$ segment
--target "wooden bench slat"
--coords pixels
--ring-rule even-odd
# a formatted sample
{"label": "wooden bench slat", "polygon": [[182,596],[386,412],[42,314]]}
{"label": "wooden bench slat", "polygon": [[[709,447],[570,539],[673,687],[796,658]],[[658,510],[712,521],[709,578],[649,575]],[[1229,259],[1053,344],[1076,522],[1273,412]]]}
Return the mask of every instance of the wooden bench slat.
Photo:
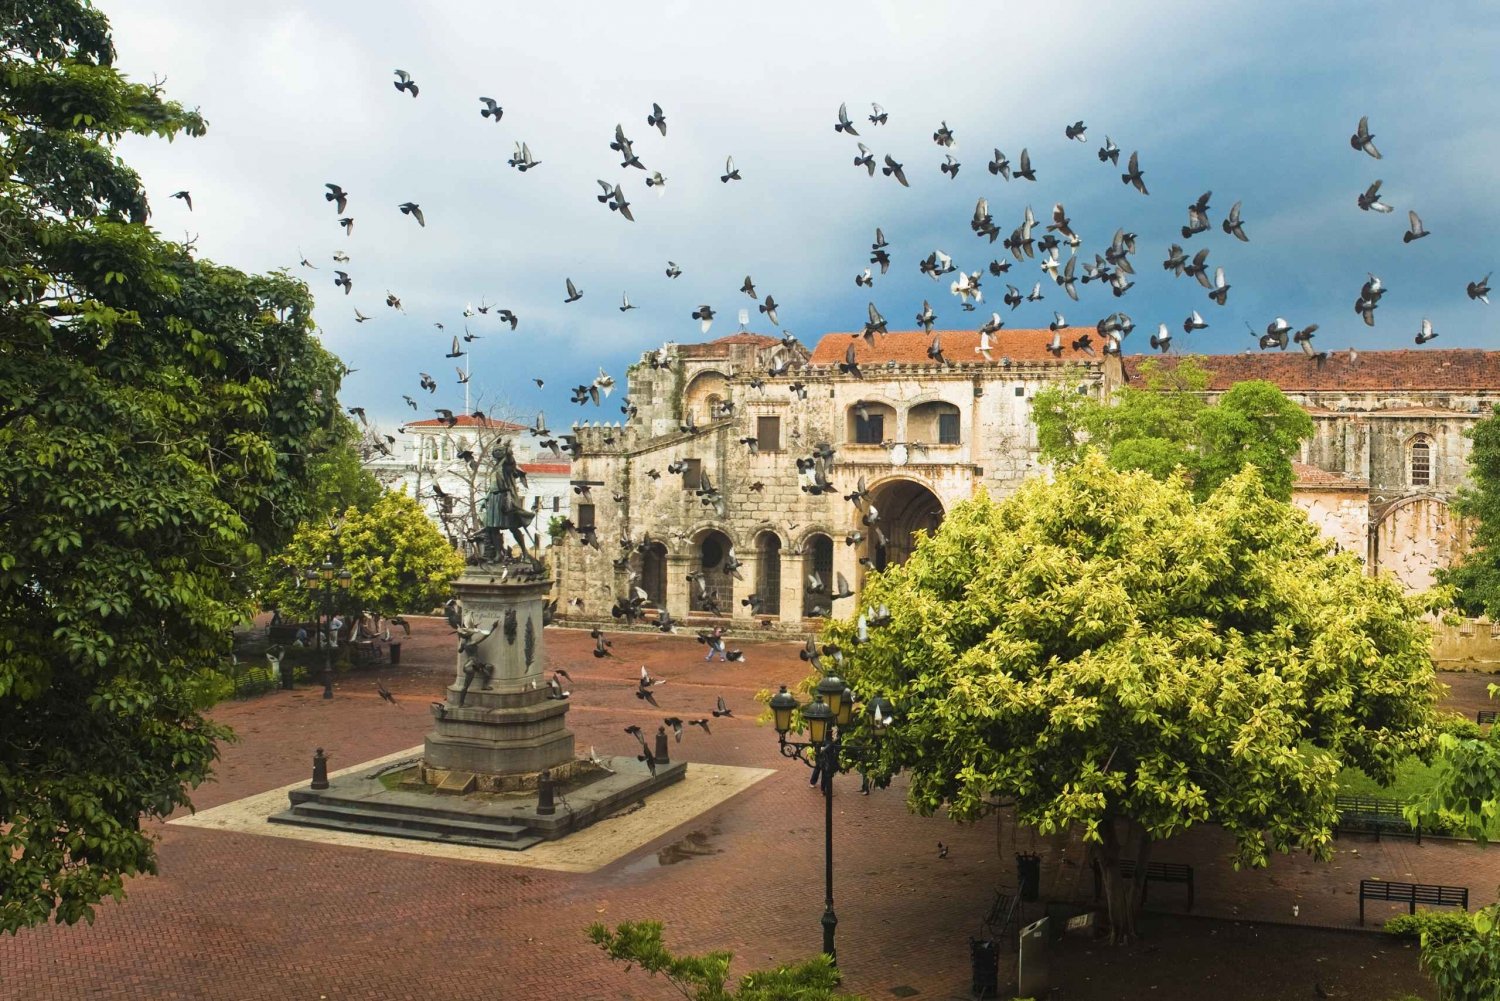
{"label": "wooden bench slat", "polygon": [[1455,906],[1468,910],[1468,888],[1436,884],[1425,884],[1397,881],[1362,879],[1359,886],[1360,925],[1364,924],[1365,900],[1383,900],[1409,903],[1409,913],[1414,914],[1418,903],[1442,906]]}

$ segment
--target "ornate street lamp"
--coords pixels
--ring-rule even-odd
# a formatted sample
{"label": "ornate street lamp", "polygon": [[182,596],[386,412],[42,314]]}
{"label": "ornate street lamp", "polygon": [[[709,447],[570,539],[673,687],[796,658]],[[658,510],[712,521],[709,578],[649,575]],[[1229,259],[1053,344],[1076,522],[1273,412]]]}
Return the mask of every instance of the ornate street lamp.
{"label": "ornate street lamp", "polygon": [[[825,800],[825,910],[821,920],[823,931],[823,951],[836,966],[835,932],[838,920],[833,907],[833,838],[832,777],[835,772],[845,770],[840,755],[846,751],[861,756],[869,747],[844,743],[841,732],[853,722],[855,695],[837,675],[830,674],[816,685],[814,701],[802,706],[783,684],[769,702],[782,756],[801,761],[813,769],[811,784],[821,784]],[[867,707],[871,740],[879,740],[893,721],[893,708],[888,700],[876,696]],[[794,715],[799,708],[807,730],[808,741],[788,740]]]}
{"label": "ornate street lamp", "polygon": [[324,686],[323,699],[333,699],[333,683],[331,623],[333,615],[333,594],[335,581],[339,591],[347,593],[352,581],[352,576],[348,570],[338,569],[330,554],[319,566],[307,569],[305,573],[306,586],[310,589],[322,592],[322,607],[323,625],[319,632],[319,642],[325,652],[322,678]]}

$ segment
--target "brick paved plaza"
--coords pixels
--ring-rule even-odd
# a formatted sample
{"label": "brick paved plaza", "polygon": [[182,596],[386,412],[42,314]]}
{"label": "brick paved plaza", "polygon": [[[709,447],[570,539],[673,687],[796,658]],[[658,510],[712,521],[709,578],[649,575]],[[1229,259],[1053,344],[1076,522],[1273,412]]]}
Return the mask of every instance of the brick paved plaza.
{"label": "brick paved plaza", "polygon": [[[549,629],[547,656],[573,676],[570,720],[582,753],[629,754],[634,742],[621,728],[633,721],[654,730],[663,715],[706,716],[721,693],[738,714],[671,747],[675,760],[770,769],[775,773],[593,872],[564,872],[529,866],[525,853],[479,862],[290,839],[273,827],[255,835],[169,824],[159,827],[160,876],[132,881],[126,902],[103,904],[93,927],[47,927],[0,940],[0,996],[7,998],[676,998],[664,982],[611,965],[582,935],[591,921],[663,920],[668,944],[679,951],[733,950],[735,972],[802,959],[819,948],[822,901],[822,801],[803,766],[779,757],[773,729],[755,724],[754,692],[805,674],[794,644],[745,642],[747,663],[705,663],[693,637],[613,632],[616,660],[596,660],[586,632]],[[1236,873],[1224,860],[1222,832],[1210,826],[1156,848],[1153,858],[1193,864],[1197,877],[1195,919],[1167,917],[1185,910],[1181,886],[1153,887],[1146,948],[1117,951],[1070,939],[1053,959],[1054,979],[1063,998],[1194,997],[1210,986],[1218,1000],[1312,996],[1312,981],[1338,982],[1340,969],[1378,968],[1392,998],[1404,991],[1433,996],[1416,969],[1416,951],[1384,937],[1273,927],[1264,922],[1347,928],[1357,923],[1356,881],[1373,877],[1468,885],[1476,901],[1488,900],[1500,878],[1500,853],[1438,840],[1346,838],[1332,864],[1278,856],[1268,871]],[[1089,895],[1081,845],[1019,837],[1003,815],[967,828],[907,813],[900,784],[862,798],[853,775],[837,780],[835,838],[839,957],[849,990],[874,997],[967,998],[969,936],[976,934],[997,888],[1014,887],[1014,852],[1035,849],[1044,857],[1044,898]],[[427,705],[453,677],[453,640],[441,619],[416,620],[401,663],[341,676],[335,699],[324,702],[316,685],[225,704],[213,713],[240,735],[195,801],[201,811],[306,779],[314,746],[325,746],[338,769],[420,745],[430,723]],[[658,712],[633,697],[640,664],[665,678]],[[1268,960],[1283,941],[1314,944],[1246,980],[1234,964]],[[1454,705],[1480,706],[1485,678],[1452,675]],[[1156,962],[1177,949],[1192,979],[1163,981]],[[379,677],[395,692],[400,709],[381,703],[374,690]],[[1013,954],[1002,952],[1002,980],[1014,974]],[[952,848],[946,860],[936,857],[939,838]]]}

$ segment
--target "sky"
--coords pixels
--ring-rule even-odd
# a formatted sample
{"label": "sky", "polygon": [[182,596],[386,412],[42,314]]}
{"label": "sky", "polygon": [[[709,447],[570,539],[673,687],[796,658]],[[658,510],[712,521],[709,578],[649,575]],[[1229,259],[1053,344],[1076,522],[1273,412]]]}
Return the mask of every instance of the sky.
{"label": "sky", "polygon": [[[165,78],[168,97],[203,111],[210,129],[203,139],[126,139],[119,152],[144,179],[157,229],[170,240],[194,236],[200,255],[253,273],[285,268],[310,284],[322,340],[349,365],[341,397],[385,428],[466,404],[449,341],[469,329],[470,407],[560,423],[621,420],[619,393],[599,406],[568,403],[569,389],[606,371],[623,385],[625,367],[664,342],[694,343],[736,332],[741,308],[755,333],[792,332],[811,348],[827,332],[859,330],[872,301],[896,329],[910,329],[925,298],[944,329],[975,329],[997,309],[1009,328],[1047,326],[1057,309],[1076,328],[1123,309],[1137,323],[1125,353],[1149,352],[1148,335],[1167,322],[1176,352],[1242,352],[1279,315],[1296,327],[1318,323],[1318,350],[1410,348],[1424,317],[1440,335],[1432,347],[1500,347],[1500,307],[1470,301],[1464,287],[1500,266],[1500,202],[1493,194],[1500,141],[1493,103],[1500,90],[1500,22],[1486,3],[914,3],[570,4],[101,0],[114,28],[119,68],[134,79]],[[936,249],[970,272],[1008,254],[969,231],[980,196],[1005,234],[1029,206],[1043,223],[1061,201],[1090,261],[1121,227],[1137,234],[1136,285],[1121,299],[1090,283],[1075,304],[1029,260],[984,281],[985,302],[972,314],[917,264]],[[1222,308],[1196,283],[1160,268],[1173,241],[1223,267],[1232,290]],[[891,244],[892,268],[868,289],[855,286],[878,226]],[[853,165],[857,141],[902,163],[911,187]],[[985,169],[995,148],[1014,161],[1028,148],[1039,180],[1008,182]],[[1370,272],[1388,287],[1371,329],[1351,309]],[[1210,190],[1212,231],[1182,240],[1187,205]],[[631,223],[596,200],[598,178],[621,184],[636,219]],[[346,236],[323,192],[330,181],[347,190],[354,231]],[[1040,278],[1045,299],[1012,311],[1000,302],[1007,281],[1026,291]],[[619,123],[649,172],[623,167],[609,144]],[[747,275],[780,305],[776,327],[739,288]],[[1368,114],[1380,161],[1349,146],[1359,116]],[[1360,211],[1355,197],[1378,178],[1391,215]],[[1138,151],[1149,196],[1119,180],[1131,151]],[[1250,242],[1241,244],[1218,227],[1238,200]],[[468,305],[512,309],[520,320],[514,333],[491,313],[463,316]],[[1405,245],[1407,209],[1418,210],[1431,236]],[[540,165],[522,174],[505,163],[522,140]],[[832,128],[843,101],[861,135],[855,140]],[[1095,155],[1107,134],[1123,149],[1118,168]],[[719,313],[707,336],[690,314],[704,303]],[[1196,308],[1211,326],[1184,337],[1180,324]],[[417,81],[417,99],[393,88],[397,67]],[[668,117],[665,138],[645,122],[654,101]],[[498,123],[480,116],[482,95],[504,107]],[[951,150],[931,138],[944,121],[957,138]],[[1065,125],[1085,121],[1087,143],[1066,139]],[[407,201],[420,204],[426,227],[397,211]],[[352,294],[333,286],[335,267],[353,277]],[[948,152],[962,165],[955,179],[938,170]],[[866,121],[874,101],[890,116],[884,127]],[[643,183],[652,170],[668,180],[658,194]],[[743,180],[720,182],[729,155]],[[419,389],[419,372],[437,377],[435,394]],[[565,278],[585,294],[565,305]],[[169,194],[191,190],[192,210]]]}

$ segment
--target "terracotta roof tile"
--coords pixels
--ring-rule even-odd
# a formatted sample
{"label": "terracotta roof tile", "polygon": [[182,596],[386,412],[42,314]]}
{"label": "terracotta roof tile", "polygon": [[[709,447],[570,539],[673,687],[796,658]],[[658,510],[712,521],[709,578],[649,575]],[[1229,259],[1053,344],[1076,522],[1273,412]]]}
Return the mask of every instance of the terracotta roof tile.
{"label": "terracotta roof tile", "polygon": [[1292,465],[1296,487],[1324,488],[1340,488],[1354,490],[1368,490],[1368,480],[1347,476],[1341,473],[1327,471],[1312,465],[1294,461]]}
{"label": "terracotta roof tile", "polygon": [[[456,416],[455,428],[471,428],[480,427],[491,430],[504,431],[525,431],[526,426],[517,424],[496,418],[485,418],[466,414]],[[419,428],[446,428],[450,426],[446,420],[438,418],[415,421],[410,421],[402,426],[408,429]]]}
{"label": "terracotta roof tile", "polygon": [[572,468],[570,464],[564,463],[534,462],[536,463],[521,463],[520,467],[526,474],[570,474]]}
{"label": "terracotta roof tile", "polygon": [[[1261,379],[1274,383],[1284,391],[1353,391],[1376,390],[1395,392],[1405,390],[1500,391],[1500,352],[1466,349],[1432,350],[1361,351],[1351,363],[1349,351],[1331,353],[1321,366],[1300,353],[1286,352],[1201,356],[1204,366],[1213,373],[1211,390],[1226,390],[1236,382]],[[1125,372],[1131,381],[1139,378],[1141,363],[1151,356],[1137,355],[1123,358]],[[1175,357],[1163,359],[1168,366],[1175,364]]]}
{"label": "terracotta roof tile", "polygon": [[[892,361],[900,364],[937,365],[926,355],[934,334],[917,331],[895,331],[883,336],[877,335],[873,348],[857,333],[830,333],[821,338],[809,359],[811,365],[835,365],[843,362],[851,339],[856,346],[856,359],[862,364],[876,364]],[[1053,335],[1049,329],[1002,329],[990,338],[990,353],[996,365],[1004,358],[1023,362],[1054,361],[1096,363],[1103,360],[1099,336],[1090,329],[1095,355],[1091,356],[1071,347],[1072,339],[1084,331],[1063,330],[1063,346],[1060,356],[1055,356],[1046,349]],[[954,363],[983,362],[983,357],[975,353],[980,341],[979,332],[971,330],[940,331],[944,356]]]}

